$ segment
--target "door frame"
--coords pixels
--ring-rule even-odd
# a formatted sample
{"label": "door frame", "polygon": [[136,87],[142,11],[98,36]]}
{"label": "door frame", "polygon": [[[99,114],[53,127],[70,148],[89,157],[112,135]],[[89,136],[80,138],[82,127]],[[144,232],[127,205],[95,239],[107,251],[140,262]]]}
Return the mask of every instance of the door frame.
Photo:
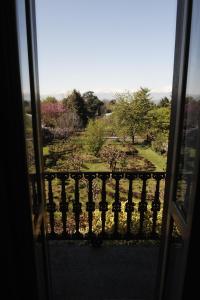
{"label": "door frame", "polygon": [[36,178],[38,189],[37,193],[40,200],[40,208],[39,208],[42,213],[42,220],[38,220],[40,228],[40,239],[43,245],[43,252],[45,279],[46,291],[46,295],[48,300],[52,299],[52,286],[49,257],[49,254],[46,236],[47,236],[47,229],[45,221],[45,208],[46,204],[45,199],[44,176],[44,169],[43,156],[42,143],[41,120],[40,97],[39,80],[38,61],[37,38],[36,13],[35,0],[25,0],[26,19],[27,33],[28,56],[29,62],[30,88],[32,104],[33,128],[33,134],[35,145],[36,170],[37,176]]}
{"label": "door frame", "polygon": [[[25,5],[26,20],[27,34],[28,61],[29,61],[29,75],[30,87],[31,101],[32,119],[33,129],[34,149],[36,169],[37,176],[36,179],[38,189],[37,190],[37,195],[40,201],[40,206],[39,210],[44,210],[45,198],[44,192],[43,169],[42,139],[41,132],[41,123],[40,100],[39,84],[38,69],[37,41],[36,19],[35,8],[35,0],[19,0],[24,1]],[[46,237],[46,228],[42,224],[42,234]],[[42,222],[39,219],[38,222]]]}
{"label": "door frame", "polygon": [[[178,0],[177,7],[176,32],[173,81],[172,96],[172,100],[169,141],[167,165],[167,170],[164,203],[160,253],[159,260],[159,266],[157,284],[157,299],[161,300],[166,299],[165,294],[166,290],[171,288],[167,280],[167,276],[169,273],[170,246],[173,228],[173,224],[175,223],[182,237],[183,253],[182,263],[180,266],[180,277],[177,281],[176,288],[179,296],[183,298],[189,287],[189,281],[185,280],[191,272],[191,260],[189,263],[190,254],[193,249],[190,245],[194,244],[195,228],[193,225],[197,223],[197,212],[195,215],[195,211],[197,208],[199,213],[199,205],[197,200],[199,196],[199,193],[196,186],[193,192],[193,198],[196,197],[191,205],[187,218],[185,218],[174,200],[176,196],[177,178],[182,135],[182,126],[184,118],[184,110],[188,68],[192,13],[193,0]],[[195,177],[199,175],[199,158],[198,158]]]}
{"label": "door frame", "polygon": [[[16,1],[6,1],[3,8],[0,12],[0,31],[1,46],[0,49],[0,70],[3,80],[1,83],[3,97],[1,105],[1,115],[0,122],[2,130],[1,137],[3,144],[0,157],[2,178],[0,182],[1,206],[2,211],[5,216],[5,226],[1,229],[6,233],[3,238],[6,250],[6,263],[5,278],[7,282],[2,288],[5,289],[6,296],[10,299],[25,299],[36,300],[41,299],[38,287],[38,277],[37,270],[35,246],[34,246],[36,237],[33,233],[32,218],[32,210],[30,198],[29,183],[29,175],[27,165],[27,155],[25,137],[24,112],[21,77],[18,33],[17,30],[17,18]],[[33,7],[29,7],[35,2],[30,0],[26,0],[26,13],[33,11]],[[45,230],[42,229],[42,235],[37,237],[38,243],[44,243],[45,235]],[[50,299],[48,293],[49,289],[46,285],[44,288],[45,299]],[[49,278],[47,278],[48,272],[45,272],[45,282],[48,282]],[[47,265],[45,260],[47,257],[41,261],[45,264],[45,271]],[[42,186],[42,171],[40,171],[41,177],[41,188]],[[33,72],[29,65],[29,73]],[[31,63],[29,57],[29,64],[33,66],[33,62]],[[42,256],[46,255],[45,249]],[[41,160],[38,165],[42,166]],[[31,81],[36,77],[33,75]],[[32,55],[29,49],[29,55]],[[37,129],[39,127],[37,122]]]}

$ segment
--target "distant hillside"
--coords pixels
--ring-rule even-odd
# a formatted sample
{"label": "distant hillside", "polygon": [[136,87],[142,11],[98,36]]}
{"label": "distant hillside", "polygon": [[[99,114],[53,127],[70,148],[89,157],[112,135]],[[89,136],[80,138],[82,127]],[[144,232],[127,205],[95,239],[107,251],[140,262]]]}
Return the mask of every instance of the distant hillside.
{"label": "distant hillside", "polygon": [[[115,97],[115,93],[113,92],[95,92],[95,93],[98,97],[101,100],[105,100],[109,101],[114,99]],[[159,93],[153,92],[155,93],[151,93],[152,101],[156,103],[162,98],[165,97],[169,97],[171,96],[171,92],[165,92]],[[63,99],[65,96],[65,94],[63,93],[56,93],[54,94],[41,94],[41,99],[45,99],[48,96],[52,96],[59,100]]]}

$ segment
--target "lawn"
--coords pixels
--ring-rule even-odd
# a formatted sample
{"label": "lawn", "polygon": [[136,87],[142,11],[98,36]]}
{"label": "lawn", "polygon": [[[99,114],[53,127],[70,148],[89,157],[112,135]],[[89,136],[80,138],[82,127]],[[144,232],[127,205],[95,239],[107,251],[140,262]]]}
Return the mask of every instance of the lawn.
{"label": "lawn", "polygon": [[[166,156],[161,155],[152,150],[150,147],[139,145],[123,144],[117,140],[115,141],[107,139],[105,145],[113,147],[118,150],[123,151],[127,153],[127,166],[124,170],[131,171],[166,171]],[[75,136],[71,140],[61,144],[65,146],[62,149],[63,157],[58,161],[62,162],[62,168],[66,169],[65,168],[65,160],[70,158],[73,153],[77,155],[83,160],[83,164],[80,171],[92,171],[96,172],[107,171],[111,171],[109,168],[109,164],[101,157],[96,157],[87,151],[87,147],[84,145],[82,136]],[[49,157],[50,153],[50,149],[51,145],[43,147],[43,153],[44,157]],[[58,140],[58,143],[54,143],[53,151],[56,155],[58,150],[60,151],[60,143]],[[59,171],[59,167],[56,163],[52,171],[58,167]],[[117,168],[120,167],[118,163]],[[138,152],[138,153],[133,152],[135,151]],[[74,149],[73,147],[77,147]]]}
{"label": "lawn", "polygon": [[145,158],[151,162],[155,165],[156,169],[155,171],[166,171],[166,162],[167,160],[166,156],[161,155],[152,150],[150,147],[139,145],[135,145],[135,147],[138,151],[139,155],[140,155]]}
{"label": "lawn", "polygon": [[[48,171],[60,171],[59,167],[62,166],[62,171],[70,171],[67,169],[66,159],[70,159],[74,155],[79,155],[83,162],[80,171],[91,171],[95,172],[110,171],[108,163],[100,156],[97,157],[88,152],[87,148],[83,142],[83,137],[80,135],[72,138],[64,143],[59,141],[55,142],[51,145],[45,146],[43,150],[44,157],[48,159],[52,156],[52,153],[58,154],[60,150],[62,154],[54,166],[46,166]],[[156,153],[149,148],[140,145],[122,144],[120,141],[107,139],[105,144],[127,153],[127,169],[123,171],[163,171],[165,168],[166,158]],[[81,216],[80,222],[81,231],[87,232],[88,228],[88,214],[86,211],[86,202],[88,198],[88,182],[84,178],[79,181],[80,203],[81,201],[83,210]],[[113,225],[113,214],[112,207],[115,197],[115,192],[116,183],[114,179],[108,179],[106,186],[106,199],[108,203],[108,208],[106,226],[107,230],[111,230]],[[129,181],[123,178],[120,182],[120,191],[121,211],[119,214],[119,223],[122,232],[126,229],[126,223],[127,215],[125,211],[125,205],[128,198]],[[145,227],[150,229],[152,225],[152,213],[151,208],[155,193],[156,181],[153,179],[149,179],[146,187],[148,207],[145,220],[146,224]],[[139,202],[141,201],[142,183],[141,179],[134,180],[133,189],[133,200],[135,204],[135,211],[133,215],[134,225],[133,230],[138,229],[139,224],[138,220],[140,215],[138,208]],[[74,198],[75,190],[74,180],[70,178],[67,181],[67,186],[66,191],[69,204],[68,221],[68,229],[73,231],[74,226],[74,216],[72,204]],[[62,225],[61,214],[59,211],[59,207],[61,191],[61,184],[58,179],[54,179],[52,184],[54,200],[58,209],[55,215],[56,223],[56,227],[58,231],[62,230]],[[102,181],[98,178],[93,181],[93,199],[97,208],[101,199],[102,185]],[[94,211],[93,228],[97,233],[101,227],[101,214],[98,209]],[[162,180],[160,187],[160,200],[163,201],[164,187],[164,183]],[[161,219],[161,215],[162,211],[160,211],[158,217],[158,224],[160,227]],[[48,185],[46,181],[46,194],[48,198]]]}
{"label": "lawn", "polygon": [[49,148],[50,147],[46,146],[44,147],[43,148],[43,154],[44,156],[49,154]]}

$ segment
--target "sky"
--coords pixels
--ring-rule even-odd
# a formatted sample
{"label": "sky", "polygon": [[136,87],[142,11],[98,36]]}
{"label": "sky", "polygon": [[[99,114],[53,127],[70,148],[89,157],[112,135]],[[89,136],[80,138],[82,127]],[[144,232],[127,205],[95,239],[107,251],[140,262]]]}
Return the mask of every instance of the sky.
{"label": "sky", "polygon": [[74,88],[82,92],[92,90],[101,98],[110,98],[117,92],[122,92],[126,90],[134,91],[141,87],[147,87],[152,91],[153,97],[170,93],[172,84],[175,34],[176,8],[177,4],[176,0],[51,0],[36,0],[36,10],[40,91],[41,95],[63,95]]}

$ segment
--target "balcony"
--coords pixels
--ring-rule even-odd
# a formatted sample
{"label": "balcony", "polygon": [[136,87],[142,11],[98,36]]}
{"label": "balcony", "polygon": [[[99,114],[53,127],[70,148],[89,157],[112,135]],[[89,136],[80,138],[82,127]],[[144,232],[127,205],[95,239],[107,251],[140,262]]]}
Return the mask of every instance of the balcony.
{"label": "balcony", "polygon": [[[48,239],[53,240],[90,240],[94,243],[99,243],[105,240],[155,240],[160,238],[160,231],[162,220],[162,214],[165,174],[164,172],[51,172],[44,174],[46,199],[46,204],[48,231]],[[35,176],[32,174],[32,184],[34,199],[34,211],[36,214],[38,208],[36,192]]]}
{"label": "balcony", "polygon": [[[154,293],[159,252],[159,245],[162,217],[165,176],[165,172],[45,172],[44,176],[46,200],[46,214],[48,227],[49,251],[55,299],[92,299],[131,299],[147,299],[154,299]],[[36,185],[36,175],[31,175],[34,203],[33,207],[36,218],[38,209]],[[131,289],[134,282],[134,290]]]}

